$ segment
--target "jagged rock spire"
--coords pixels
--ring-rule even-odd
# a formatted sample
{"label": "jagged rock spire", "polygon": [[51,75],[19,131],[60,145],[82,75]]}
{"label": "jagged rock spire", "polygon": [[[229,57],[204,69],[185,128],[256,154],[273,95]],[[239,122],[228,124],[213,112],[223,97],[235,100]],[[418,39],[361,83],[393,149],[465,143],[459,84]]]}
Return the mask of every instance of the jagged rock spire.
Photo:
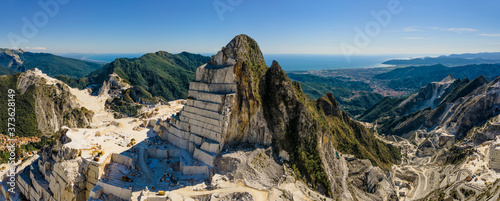
{"label": "jagged rock spire", "polygon": [[228,66],[235,65],[238,61],[243,62],[249,62],[257,64],[265,64],[265,61],[258,45],[256,41],[247,35],[241,34],[232,39],[225,47],[215,55],[214,55],[208,65],[215,66]]}
{"label": "jagged rock spire", "polygon": [[455,81],[455,79],[453,75],[454,74],[450,74],[448,75],[441,81],[442,83],[451,82]]}

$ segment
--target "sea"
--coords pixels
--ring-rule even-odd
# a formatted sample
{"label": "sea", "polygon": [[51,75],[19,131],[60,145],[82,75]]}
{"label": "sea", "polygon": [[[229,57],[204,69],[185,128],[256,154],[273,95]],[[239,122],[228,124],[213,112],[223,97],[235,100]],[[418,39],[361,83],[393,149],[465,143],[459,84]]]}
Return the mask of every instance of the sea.
{"label": "sea", "polygon": [[[279,61],[278,62],[284,71],[305,71],[314,70],[335,69],[358,68],[388,67],[391,65],[384,65],[383,62],[392,59],[405,59],[425,56],[423,55],[405,55],[401,54],[395,55],[352,55],[349,59],[342,55],[311,54],[265,54],[264,57],[268,66],[271,66],[273,60]],[[113,61],[117,58],[137,58],[145,54],[143,53],[127,53],[89,54],[74,53],[72,54],[60,54],[61,56],[103,63],[108,63]],[[205,56],[212,56],[212,53],[201,53]]]}

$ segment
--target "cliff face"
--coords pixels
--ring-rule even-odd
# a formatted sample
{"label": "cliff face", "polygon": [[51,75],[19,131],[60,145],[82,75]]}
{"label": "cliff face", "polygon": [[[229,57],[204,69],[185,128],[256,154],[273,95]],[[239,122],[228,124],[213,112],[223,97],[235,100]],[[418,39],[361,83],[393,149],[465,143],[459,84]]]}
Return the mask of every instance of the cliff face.
{"label": "cliff face", "polygon": [[456,82],[452,75],[449,75],[440,82],[433,82],[419,89],[418,92],[407,98],[402,103],[397,106],[399,111],[399,115],[403,116],[428,107],[435,108],[448,94],[451,91],[452,87]]}
{"label": "cliff face", "polygon": [[[465,138],[470,131],[475,126],[482,125],[491,118],[500,114],[500,90],[499,85],[500,77],[489,83],[481,76],[469,82],[454,86],[450,93],[441,102],[437,107],[433,109],[429,108],[395,119],[383,125],[379,131],[384,134],[390,134],[399,135],[414,140],[420,144],[417,156],[430,156],[442,148],[449,148],[454,142]],[[479,136],[477,140],[481,141],[495,139],[491,134],[486,136]]]}
{"label": "cliff face", "polygon": [[264,119],[261,102],[261,96],[259,92],[259,87],[260,79],[268,69],[261,52],[256,42],[246,35],[239,35],[229,42],[223,49],[213,56],[211,60],[207,65],[214,68],[227,67],[229,66],[232,70],[232,75],[228,75],[236,85],[237,91],[233,100],[228,100],[232,102],[232,112],[225,137],[228,143],[239,142],[249,142],[269,145],[271,142],[271,136],[268,130],[267,125]]}
{"label": "cliff face", "polygon": [[17,82],[17,88],[22,95],[31,87],[34,86],[33,94],[35,101],[35,105],[26,105],[26,107],[34,107],[39,130],[44,134],[52,134],[58,131],[62,126],[66,126],[74,128],[78,127],[80,128],[89,126],[91,122],[94,113],[78,104],[75,96],[71,92],[69,87],[63,83],[47,76],[37,69],[33,69],[25,72],[20,75]]}
{"label": "cliff face", "polygon": [[459,139],[465,137],[466,132],[476,124],[485,121],[498,113],[498,103],[500,100],[498,97],[498,88],[495,86],[499,79],[497,79],[488,84],[485,78],[481,76],[461,86],[458,85],[443,99],[435,109],[427,108],[394,120],[382,126],[381,132],[385,134],[390,134],[407,136],[411,135],[413,131],[420,130],[428,133],[432,133],[442,128],[449,134],[453,134]]}
{"label": "cliff face", "polygon": [[[299,83],[291,81],[275,60],[271,67],[267,67],[256,42],[246,35],[238,35],[229,44],[216,54],[208,64],[197,71],[197,77],[210,79],[209,83],[232,81],[236,84],[237,90],[234,97],[224,99],[231,102],[231,113],[227,130],[224,134],[225,143],[236,144],[243,142],[272,145],[274,153],[284,152],[288,154],[297,173],[308,182],[317,190],[325,194],[340,196],[346,199],[353,199],[352,195],[348,188],[349,186],[362,189],[367,186],[368,182],[349,183],[348,177],[349,169],[344,158],[338,156],[340,151],[353,154],[357,157],[369,159],[375,164],[387,168],[389,164],[398,160],[398,150],[381,142],[374,137],[373,133],[353,120],[344,112],[339,109],[334,97],[330,93],[316,101],[312,100],[303,93]],[[216,69],[230,69],[227,74],[215,76],[201,69],[207,68]],[[393,191],[374,196],[380,199]],[[366,181],[366,176],[361,176]]]}
{"label": "cliff face", "polygon": [[23,62],[19,56],[19,54],[23,54],[24,52],[23,50],[19,49],[20,50],[15,50],[0,48],[0,65],[10,68],[15,69],[22,66],[23,64]]}
{"label": "cliff face", "polygon": [[93,187],[102,171],[104,164],[98,162],[86,160],[80,157],[82,151],[68,147],[64,145],[72,141],[66,134],[68,129],[63,127],[58,133],[58,137],[57,144],[51,147],[46,147],[42,150],[39,158],[31,164],[19,172],[16,178],[17,184],[17,190],[30,200],[87,200],[89,192]]}

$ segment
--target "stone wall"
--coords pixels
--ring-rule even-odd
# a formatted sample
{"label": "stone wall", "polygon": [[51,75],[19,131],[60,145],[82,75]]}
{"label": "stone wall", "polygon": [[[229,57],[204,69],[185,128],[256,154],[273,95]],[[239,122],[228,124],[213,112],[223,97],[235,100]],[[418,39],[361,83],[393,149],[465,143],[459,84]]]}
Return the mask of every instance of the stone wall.
{"label": "stone wall", "polygon": [[128,168],[132,168],[133,167],[135,163],[134,159],[127,156],[115,153],[113,153],[111,157],[111,161],[114,162],[122,164],[128,167]]}
{"label": "stone wall", "polygon": [[[192,154],[194,158],[212,167],[214,159],[221,149],[224,143],[223,134],[227,129],[227,123],[232,111],[231,110],[237,88],[234,77],[234,66],[220,66],[216,67],[204,65],[197,69],[195,81],[190,83],[189,98],[184,107],[179,113],[179,115],[172,118],[168,121],[162,121],[153,129],[159,133],[160,138],[182,149],[188,150]],[[185,172],[191,174],[194,172],[203,172],[203,174],[208,174],[208,168],[200,167],[196,166],[191,168],[186,168]]]}
{"label": "stone wall", "polygon": [[186,175],[202,175],[209,176],[209,171],[208,166],[188,166],[183,164],[185,163],[181,162],[180,164],[180,168],[183,174]]}
{"label": "stone wall", "polygon": [[34,162],[23,170],[17,176],[16,184],[19,188],[20,192],[32,201],[56,201],[87,200],[92,190],[98,182],[100,177],[104,174],[104,167],[111,162],[112,158],[126,164],[130,163],[131,159],[125,156],[121,156],[109,155],[100,162],[93,161],[80,158],[66,160],[62,160],[56,153],[49,156],[45,152],[42,157]]}
{"label": "stone wall", "polygon": [[96,185],[100,187],[98,188],[102,188],[103,193],[107,194],[111,194],[120,198],[124,200],[131,200],[132,194],[132,189],[127,186],[125,182],[124,184],[123,182],[119,184],[118,183],[114,184],[106,183],[99,181]]}
{"label": "stone wall", "polygon": [[193,158],[201,162],[199,165],[188,164],[181,160],[180,163],[180,169],[184,175],[202,175],[209,176],[210,169],[216,156],[224,145],[223,134],[227,129],[227,123],[232,111],[231,109],[237,89],[237,85],[234,81],[234,66],[218,67],[216,68],[204,65],[198,68],[195,81],[191,82],[186,104],[180,112],[178,116],[174,116],[166,121],[160,121],[153,126],[153,131],[158,133],[160,138],[181,149],[160,150],[150,149],[148,151],[150,157],[161,158],[180,157],[182,149],[186,150],[191,153]]}
{"label": "stone wall", "polygon": [[2,182],[1,186],[0,186],[3,198],[4,198],[8,201],[11,200],[10,195],[6,189],[7,189],[3,184]]}
{"label": "stone wall", "polygon": [[498,139],[490,145],[489,160],[489,168],[493,169],[498,172],[500,172],[500,138],[496,138]]}

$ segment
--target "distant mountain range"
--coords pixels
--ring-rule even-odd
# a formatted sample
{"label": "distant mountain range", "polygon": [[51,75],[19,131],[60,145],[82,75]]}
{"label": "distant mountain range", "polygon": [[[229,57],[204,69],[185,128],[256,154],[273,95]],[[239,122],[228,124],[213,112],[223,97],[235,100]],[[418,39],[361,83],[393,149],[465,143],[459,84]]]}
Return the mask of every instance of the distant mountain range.
{"label": "distant mountain range", "polygon": [[[37,68],[50,76],[62,75],[79,78],[80,78],[103,66],[101,64],[63,57],[46,53],[36,53],[26,52],[22,50],[16,50],[0,48],[0,67],[0,75],[12,74],[16,72],[23,72],[30,69]],[[5,68],[11,69],[7,71]]]}
{"label": "distant mountain range", "polygon": [[460,78],[477,77],[481,75],[485,76],[485,79],[492,80],[500,75],[500,64],[476,64],[453,67],[449,67],[437,64],[439,65],[424,66],[416,67],[414,66],[402,68],[397,68],[388,72],[375,75],[374,78],[388,81],[387,86],[394,89],[403,90],[407,89],[414,90],[426,85],[428,83],[438,81],[444,78],[449,74],[453,74],[455,78]]}
{"label": "distant mountain range", "polygon": [[400,93],[399,97],[414,93],[420,88],[431,82],[435,82],[444,79],[447,75],[452,74],[456,79],[474,78],[479,76],[483,76],[490,81],[500,76],[500,64],[475,64],[453,67],[449,67],[439,64],[435,65],[423,66],[416,66],[393,68],[347,69],[329,70],[302,72],[288,72],[290,79],[300,82],[305,93],[310,97],[314,99],[321,97],[321,94],[332,92],[339,104],[341,108],[353,116],[359,115],[382,100],[388,104],[394,103],[393,97],[384,99],[384,96],[394,96],[398,97],[398,95],[387,94],[388,91],[396,92]]}
{"label": "distant mountain range", "polygon": [[377,122],[379,125],[378,131],[385,134],[404,136],[408,139],[417,130],[427,133],[451,133],[459,140],[465,137],[468,131],[474,126],[482,124],[487,120],[499,114],[498,104],[499,96],[498,84],[500,76],[490,82],[483,76],[479,76],[472,81],[467,78],[461,79],[454,79],[451,74],[439,82],[433,82],[419,89],[417,93],[405,98],[387,98],[375,105],[360,116],[359,120],[369,122]]}
{"label": "distant mountain range", "polygon": [[455,66],[473,64],[495,64],[500,63],[500,52],[494,52],[492,53],[476,53],[456,54],[452,54],[448,56],[443,55],[438,57],[428,57],[408,59],[396,59],[390,60],[383,62],[383,64],[392,65],[400,65],[404,66],[417,65],[415,66],[422,65],[431,65],[440,64],[448,66]]}
{"label": "distant mountain range", "polygon": [[0,75],[10,75],[15,73],[17,72],[13,70],[4,66],[1,66],[0,64]]}

